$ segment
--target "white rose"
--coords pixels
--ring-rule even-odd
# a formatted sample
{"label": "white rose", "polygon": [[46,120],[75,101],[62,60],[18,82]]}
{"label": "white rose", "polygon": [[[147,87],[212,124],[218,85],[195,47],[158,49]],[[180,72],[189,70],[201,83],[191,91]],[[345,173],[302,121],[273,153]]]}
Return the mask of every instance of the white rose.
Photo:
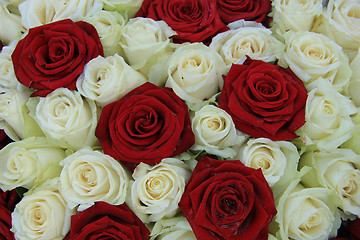
{"label": "white rose", "polygon": [[0,128],[5,130],[6,133],[11,139],[16,141],[24,138],[24,119],[22,109],[24,105],[30,96],[30,92],[19,91],[16,89],[0,89]]}
{"label": "white rose", "polygon": [[19,141],[10,143],[0,150],[0,164],[3,166],[0,169],[0,188],[5,191],[14,189],[17,187],[33,188],[32,187],[40,184],[46,180],[59,176],[61,169],[59,162],[66,157],[65,150],[56,146],[48,144],[45,138],[33,137]]}
{"label": "white rose", "polygon": [[113,12],[101,10],[92,15],[84,19],[83,20],[93,25],[97,31],[99,35],[101,43],[103,47],[104,52],[104,56],[110,56],[116,54],[121,54],[121,48],[119,44],[122,28],[126,25],[126,21],[122,15],[117,12]]}
{"label": "white rose", "polygon": [[337,230],[340,227],[341,221],[336,202],[337,197],[331,190],[324,188],[305,188],[299,183],[300,179],[295,179],[288,187],[278,200],[276,208],[278,211],[274,220],[278,225],[279,231],[270,228],[270,232],[276,235],[277,239],[317,240],[325,240],[336,236]]}
{"label": "white rose", "polygon": [[218,34],[213,38],[209,47],[215,49],[221,56],[227,66],[228,71],[232,64],[242,64],[246,55],[252,59],[261,60],[267,62],[275,62],[277,53],[283,51],[284,47],[282,43],[272,36],[272,31],[259,24],[252,26],[246,26],[253,22],[244,22],[245,26],[233,29]]}
{"label": "white rose", "polygon": [[100,56],[89,61],[85,66],[83,74],[78,79],[76,83],[78,91],[84,96],[95,101],[99,106],[104,106],[121,98],[130,91],[146,82],[146,78],[141,74],[130,67],[121,56],[116,54],[113,56],[109,56],[105,58]]}
{"label": "white rose", "polygon": [[287,141],[275,141],[265,138],[258,138],[256,139],[251,139],[244,145],[239,153],[238,158],[243,162],[245,166],[257,169],[261,169],[265,178],[274,191],[279,186],[287,185],[297,175],[297,164],[300,158],[298,151],[295,145]]}
{"label": "white rose", "polygon": [[321,77],[328,80],[333,84],[337,91],[342,91],[347,88],[351,74],[351,70],[349,66],[349,62],[339,45],[324,35],[318,33],[301,31],[294,33],[290,32],[285,34],[285,50],[284,59],[294,73],[306,84],[310,83]]}
{"label": "white rose", "polygon": [[220,55],[213,49],[208,47],[201,43],[194,43],[190,44],[184,44],[179,46],[169,59],[168,76],[166,83],[166,87],[171,87],[180,98],[190,103],[198,103],[210,98],[221,90],[223,85],[223,80],[222,76],[227,71],[226,66]]}
{"label": "white rose", "polygon": [[312,30],[313,31],[319,32],[324,34],[337,42],[338,44],[347,49],[351,49],[356,50],[360,47],[360,2],[357,0],[329,0],[327,7],[324,11],[322,15],[317,19]]}
{"label": "white rose", "polygon": [[360,93],[359,95],[360,89],[360,49],[359,47],[357,54],[351,62],[350,65],[351,71],[352,69],[352,74],[350,79],[350,83],[348,88],[348,92],[355,105],[358,107],[360,107]]}
{"label": "white rose", "polygon": [[142,163],[139,164],[133,173],[134,180],[131,186],[131,193],[129,193],[126,202],[138,217],[145,223],[154,222],[164,218],[170,218],[175,216],[179,211],[178,204],[185,189],[185,185],[190,177],[191,172],[186,164],[180,160],[173,158],[164,158],[159,164],[152,166]]}
{"label": "white rose", "polygon": [[166,67],[169,56],[173,51],[169,44],[170,44],[170,39],[169,37],[176,34],[164,21],[156,21],[149,18],[131,18],[122,30],[122,35],[120,44],[124,51],[127,61],[134,69],[139,71],[148,77],[149,81],[159,86],[163,85],[166,79]]}
{"label": "white rose", "polygon": [[142,4],[143,0],[103,0],[104,4],[104,9],[107,10],[116,11],[121,13],[125,16],[129,18],[133,18],[138,10],[139,10]]}
{"label": "white rose", "polygon": [[153,227],[151,231],[150,238],[150,240],[196,240],[196,238],[192,230],[190,225],[187,220],[183,215],[172,218],[166,219],[162,219],[156,222]]}
{"label": "white rose", "polygon": [[279,28],[280,33],[284,33],[289,30],[296,31],[309,31],[311,30],[315,20],[315,17],[322,13],[322,0],[276,0],[272,1],[273,11],[272,10],[273,21],[275,26],[272,28],[275,33]]}
{"label": "white rose", "polygon": [[19,38],[25,30],[21,22],[21,17],[18,15],[9,11],[6,4],[4,2],[0,2],[0,20],[1,18],[0,25],[0,41],[4,44],[6,45],[15,40]]}
{"label": "white rose", "polygon": [[14,41],[8,46],[3,46],[3,47],[0,53],[0,86],[4,88],[16,88],[19,83],[15,75],[12,61],[11,56],[12,53],[17,43],[18,42]]}
{"label": "white rose", "polygon": [[63,168],[60,175],[60,192],[69,204],[71,208],[78,206],[78,211],[82,211],[91,206],[97,201],[103,201],[115,205],[119,205],[125,202],[126,194],[127,193],[130,179],[130,173],[117,161],[111,157],[103,153],[86,148],[79,150],[65,158],[60,164]]}
{"label": "white rose", "polygon": [[97,139],[95,136],[95,130],[98,120],[97,108],[93,100],[84,98],[76,91],[72,91],[66,88],[58,88],[45,97],[37,98],[30,98],[27,104],[29,111],[29,115],[33,117],[36,121],[47,137],[61,146],[76,149],[78,149],[84,146],[93,146],[97,144]]}
{"label": "white rose", "polygon": [[228,113],[221,109],[215,106],[211,105],[207,105],[197,111],[192,119],[192,129],[194,133],[195,137],[195,143],[192,147],[193,150],[205,150],[207,153],[217,155],[226,158],[235,156],[237,148],[246,140],[247,136],[241,132],[237,131],[231,117]]}
{"label": "white rose", "polygon": [[43,184],[24,196],[16,206],[12,215],[12,227],[11,231],[14,232],[16,240],[60,240],[64,238],[70,229],[71,215],[75,214],[74,210],[70,209],[59,192],[58,187],[59,183],[57,178],[47,181]]}
{"label": "white rose", "polygon": [[53,22],[69,18],[74,21],[77,21],[89,14],[92,14],[102,9],[103,4],[101,0],[60,0],[56,1],[50,0],[24,0],[18,7],[21,14],[21,21],[23,25],[27,29]]}
{"label": "white rose", "polygon": [[316,187],[318,186],[325,187],[334,191],[342,199],[341,209],[348,215],[353,214],[360,217],[360,155],[358,155],[350,149],[336,149],[329,152],[309,152],[304,154],[301,158],[299,166],[301,167],[306,166],[312,167],[313,173],[304,176],[303,180],[304,184],[309,187]]}
{"label": "white rose", "polygon": [[354,151],[355,153],[360,154],[360,150],[359,146],[360,142],[360,110],[358,107],[358,112],[355,114],[351,116],[352,122],[353,122],[355,126],[352,130],[352,134],[351,138],[341,145],[341,148],[348,148]]}
{"label": "white rose", "polygon": [[310,145],[315,144],[319,150],[328,150],[336,148],[351,138],[355,126],[352,121],[350,116],[356,113],[357,109],[349,99],[336,91],[329,82],[323,79],[318,79],[318,80],[307,86],[308,96],[305,108],[305,123],[297,132],[304,145]]}

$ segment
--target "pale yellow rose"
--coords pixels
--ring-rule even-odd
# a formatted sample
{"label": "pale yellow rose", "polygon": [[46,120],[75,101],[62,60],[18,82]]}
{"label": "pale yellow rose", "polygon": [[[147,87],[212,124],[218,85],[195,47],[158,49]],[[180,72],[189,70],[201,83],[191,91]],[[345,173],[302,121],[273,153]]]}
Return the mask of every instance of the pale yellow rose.
{"label": "pale yellow rose", "polygon": [[4,88],[16,88],[19,83],[15,75],[14,69],[11,57],[11,55],[14,50],[17,43],[17,41],[13,41],[7,46],[3,46],[3,47],[0,53],[0,86]]}
{"label": "pale yellow rose", "polygon": [[8,9],[8,5],[3,2],[0,2],[0,20],[1,18],[0,25],[0,40],[3,44],[7,45],[11,42],[18,39],[25,31],[25,29],[22,24],[20,15],[16,14],[12,12]]}
{"label": "pale yellow rose", "polygon": [[153,227],[151,231],[150,238],[150,240],[196,240],[196,237],[193,232],[190,225],[187,220],[183,215],[179,215],[181,216],[176,216],[172,218],[164,218],[156,222]]}
{"label": "pale yellow rose", "polygon": [[107,10],[115,11],[119,12],[125,16],[129,18],[133,18],[138,10],[139,10],[143,1],[144,0],[103,0],[104,4],[104,9]]}

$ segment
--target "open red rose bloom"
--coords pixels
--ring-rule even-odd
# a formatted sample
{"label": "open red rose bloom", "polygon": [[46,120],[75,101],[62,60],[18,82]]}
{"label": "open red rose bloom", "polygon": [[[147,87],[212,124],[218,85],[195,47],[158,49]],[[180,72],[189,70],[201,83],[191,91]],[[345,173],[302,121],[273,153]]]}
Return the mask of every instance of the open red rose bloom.
{"label": "open red rose bloom", "polygon": [[265,179],[260,169],[256,170],[245,166],[238,160],[228,160],[226,161],[216,160],[209,157],[203,157],[197,164],[189,181],[179,205],[180,208],[189,222],[197,238],[210,240],[215,239],[223,239],[225,240],[234,239],[260,240],[268,238],[268,225],[276,213],[272,191]]}
{"label": "open red rose bloom", "polygon": [[86,63],[99,55],[103,56],[103,50],[98,33],[94,27],[90,24],[82,21],[74,22],[70,19],[66,19],[37,27],[31,28],[25,38],[19,41],[12,55],[12,59],[16,76],[19,82],[27,87],[39,90],[31,96],[45,96],[53,90],[61,87],[65,87],[74,90],[76,87],[76,81],[78,77],[82,72]]}
{"label": "open red rose bloom", "polygon": [[295,132],[299,128],[305,123],[305,106],[307,98],[307,92],[302,81],[289,69],[261,61],[248,58],[243,65],[239,65],[233,64],[228,74],[224,79],[224,86],[219,99],[219,107],[228,112],[232,117],[235,125],[237,129],[255,138],[264,137],[274,140],[291,140],[298,137]]}

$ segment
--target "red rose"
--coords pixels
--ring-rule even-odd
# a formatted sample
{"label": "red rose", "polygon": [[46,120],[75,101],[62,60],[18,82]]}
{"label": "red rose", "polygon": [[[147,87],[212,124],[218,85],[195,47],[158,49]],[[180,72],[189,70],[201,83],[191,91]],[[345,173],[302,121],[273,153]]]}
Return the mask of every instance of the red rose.
{"label": "red rose", "polygon": [[[187,105],[169,88],[162,88],[150,83],[146,83],[131,91],[119,100],[105,106],[102,111],[95,133],[100,142],[105,154],[107,154],[120,161],[135,164],[142,162],[152,165],[156,164],[164,158],[177,155],[183,152],[189,148],[194,144],[194,137],[191,126]],[[130,168],[134,168],[133,164]]]}
{"label": "red rose", "polygon": [[27,87],[39,90],[32,96],[44,96],[53,90],[61,87],[65,87],[74,90],[76,87],[76,81],[78,77],[82,72],[86,63],[99,55],[103,56],[103,50],[98,33],[94,27],[90,24],[82,21],[74,22],[69,19],[55,22],[30,29],[26,37],[19,41],[12,55],[15,74],[19,82]]}
{"label": "red rose", "polygon": [[0,239],[9,240],[15,240],[14,235],[10,230],[12,226],[11,217],[11,211],[4,206],[0,205]]}
{"label": "red rose", "polygon": [[3,46],[2,42],[0,40],[0,52],[2,50]]}
{"label": "red rose", "polygon": [[260,169],[256,170],[245,166],[238,160],[216,160],[209,157],[203,157],[198,163],[193,172],[185,189],[185,191],[179,204],[180,208],[189,222],[198,240],[199,239],[210,240],[214,239],[219,240],[255,239],[260,240],[268,238],[268,225],[276,213],[273,194]]}
{"label": "red rose", "polygon": [[7,145],[9,143],[13,141],[8,137],[3,129],[1,129],[0,132],[0,149],[1,149]]}
{"label": "red rose", "polygon": [[116,206],[103,202],[96,202],[93,206],[71,217],[71,228],[69,233],[65,239],[77,240],[88,239],[117,239],[140,240],[149,239],[150,232],[142,222],[130,209],[126,204]]}
{"label": "red rose", "polygon": [[173,30],[177,32],[177,35],[173,36],[174,41],[179,43],[184,42],[199,42],[210,43],[212,37],[216,35],[217,33],[225,31],[229,29],[221,20],[218,11],[215,0],[144,0],[140,9],[137,13],[135,17],[144,17],[151,18],[155,20],[164,20]]}
{"label": "red rose", "polygon": [[7,191],[4,192],[1,188],[0,190],[0,205],[3,206],[12,212],[14,210],[15,206],[20,200],[20,198],[15,190]]}
{"label": "red rose", "polygon": [[287,69],[258,60],[252,60],[248,58],[243,65],[233,65],[224,80],[224,86],[219,99],[219,107],[228,112],[232,117],[237,129],[256,138],[261,137],[265,137],[274,140],[290,140],[298,137],[294,132],[305,123],[305,106],[307,98],[307,93],[303,83],[290,69]]}
{"label": "red rose", "polygon": [[332,238],[331,240],[360,240],[360,230],[359,232],[360,226],[360,218],[356,218],[355,220],[351,221],[350,220],[344,221],[343,220],[342,225],[339,230],[338,228],[338,233],[336,238]]}
{"label": "red rose", "polygon": [[268,25],[269,19],[268,15],[272,8],[270,0],[217,0],[218,11],[221,18],[223,22],[227,24],[238,20],[243,19],[247,21],[254,21],[262,23],[266,26]]}

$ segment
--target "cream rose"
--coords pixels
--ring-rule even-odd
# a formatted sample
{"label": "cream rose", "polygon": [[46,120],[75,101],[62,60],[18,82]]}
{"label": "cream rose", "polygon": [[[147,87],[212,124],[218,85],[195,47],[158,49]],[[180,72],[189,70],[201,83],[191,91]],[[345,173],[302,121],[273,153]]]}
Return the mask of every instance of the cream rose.
{"label": "cream rose", "polygon": [[24,120],[23,107],[28,99],[31,93],[24,91],[20,91],[16,89],[0,89],[0,128],[5,130],[6,133],[12,140],[16,141],[24,138]]}
{"label": "cream rose", "polygon": [[12,53],[17,43],[18,42],[14,41],[7,46],[3,46],[3,47],[0,53],[0,86],[4,88],[16,88],[19,83],[15,75],[12,61],[11,56]]}
{"label": "cream rose", "polygon": [[19,141],[10,143],[0,150],[0,163],[2,167],[0,170],[0,188],[5,191],[14,189],[21,186],[28,189],[40,184],[46,180],[59,176],[61,169],[59,162],[66,157],[65,150],[56,146],[48,144],[45,138],[37,137],[32,137]]}
{"label": "cream rose", "polygon": [[170,46],[170,39],[169,37],[176,34],[164,21],[156,21],[149,18],[139,18],[131,18],[122,30],[122,34],[120,44],[124,51],[126,59],[131,66],[142,73],[148,78],[150,82],[159,86],[163,85],[166,79],[166,68],[168,59],[173,50]]}
{"label": "cream rose", "polygon": [[56,1],[50,0],[25,0],[18,6],[21,16],[21,22],[26,29],[27,29],[53,22],[69,18],[74,21],[77,21],[86,16],[94,13],[102,9],[103,4],[101,0],[60,0]]}
{"label": "cream rose", "polygon": [[128,195],[126,202],[128,205],[134,212],[144,223],[155,222],[163,218],[170,218],[175,216],[179,211],[178,203],[181,198],[188,180],[190,178],[191,172],[186,164],[180,160],[173,158],[164,158],[159,164],[152,166],[142,163],[140,163],[134,171],[133,175],[134,181],[132,180],[131,191]]}
{"label": "cream rose", "polygon": [[301,31],[294,33],[290,32],[285,34],[285,50],[284,59],[294,73],[306,84],[310,83],[321,77],[331,82],[337,90],[341,92],[347,89],[351,73],[348,59],[342,51],[341,47],[329,38],[321,34],[312,32]]}
{"label": "cream rose", "polygon": [[208,47],[201,43],[194,43],[190,44],[184,44],[179,46],[169,59],[168,76],[165,87],[171,87],[180,98],[190,103],[198,103],[210,98],[221,90],[223,83],[222,75],[227,71],[226,66],[220,55],[213,49]]}
{"label": "cream rose", "polygon": [[329,0],[327,7],[324,11],[322,15],[317,19],[312,30],[313,31],[320,32],[334,40],[341,46],[344,48],[353,50],[357,51],[360,46],[360,2],[357,0]]}
{"label": "cream rose", "polygon": [[123,14],[127,17],[129,18],[133,18],[138,10],[139,10],[143,1],[144,0],[103,0],[104,4],[104,9],[107,10],[115,11],[119,12]]}
{"label": "cream rose", "polygon": [[227,66],[228,71],[232,64],[241,64],[245,60],[245,56],[249,56],[250,58],[267,62],[273,62],[277,59],[276,55],[284,51],[284,45],[273,36],[271,30],[268,29],[257,23],[243,21],[241,27],[235,27],[225,32],[220,33],[213,38],[209,47],[215,49],[221,56]]}
{"label": "cream rose", "polygon": [[277,201],[276,209],[278,210],[275,220],[278,226],[278,232],[273,227],[268,230],[275,235],[279,239],[317,240],[324,239],[328,239],[336,236],[338,227],[340,227],[341,221],[336,202],[338,200],[336,195],[331,190],[324,188],[306,188],[299,183],[300,179],[298,178],[293,181]]}
{"label": "cream rose", "polygon": [[287,141],[275,141],[265,138],[258,138],[256,139],[249,139],[246,145],[245,143],[239,152],[238,157],[244,164],[246,166],[256,169],[261,169],[265,178],[273,190],[277,189],[281,186],[287,185],[297,175],[297,164],[300,158],[298,151],[295,145]]}
{"label": "cream rose", "polygon": [[352,214],[360,217],[360,155],[358,155],[350,149],[336,149],[329,152],[309,152],[303,155],[299,165],[300,167],[307,166],[311,166],[313,171],[303,178],[303,183],[308,187],[322,186],[332,190],[341,198],[342,202],[340,207],[346,214],[350,215]]}
{"label": "cream rose", "polygon": [[310,145],[315,144],[319,150],[330,150],[338,147],[349,139],[351,138],[355,126],[351,119],[351,115],[355,114],[357,110],[350,99],[338,93],[328,81],[323,79],[319,79],[306,87],[309,93],[305,108],[305,123],[297,132],[299,135],[303,145]]}
{"label": "cream rose", "polygon": [[217,155],[226,158],[232,157],[236,155],[238,149],[242,143],[246,140],[247,136],[239,131],[237,131],[230,115],[223,110],[215,106],[211,105],[206,105],[198,111],[196,111],[192,120],[192,129],[195,136],[195,143],[192,147],[193,150],[204,150],[208,153]]}
{"label": "cream rose", "polygon": [[111,56],[115,54],[122,54],[122,50],[119,44],[121,33],[122,28],[126,25],[126,21],[120,13],[102,10],[101,10],[90,16],[83,19],[85,21],[93,25],[97,31],[99,35],[103,48],[104,52],[104,56]]}
{"label": "cream rose", "polygon": [[350,96],[354,103],[357,107],[360,107],[360,93],[359,95],[360,89],[360,49],[359,47],[357,54],[351,62],[350,65],[351,71],[352,69],[352,74],[350,79],[350,83],[348,89],[349,96]]}
{"label": "cream rose", "polygon": [[182,215],[167,219],[162,219],[156,222],[153,227],[150,236],[150,240],[196,240],[196,238],[192,230],[190,225],[187,220],[183,215]]}
{"label": "cream rose", "polygon": [[130,91],[148,81],[144,76],[130,67],[121,56],[116,54],[113,56],[109,56],[105,58],[100,56],[89,61],[85,66],[83,74],[78,79],[76,83],[78,91],[84,96],[95,101],[99,106],[104,106],[121,98]]}
{"label": "cream rose", "polygon": [[59,183],[57,178],[46,181],[46,182],[41,185],[25,195],[16,206],[12,215],[12,227],[11,231],[15,233],[15,238],[19,240],[25,239],[42,240],[60,240],[64,238],[70,229],[70,225],[71,215],[75,214],[75,211],[69,208],[59,192],[58,187]]}
{"label": "cream rose", "polygon": [[130,179],[130,173],[117,161],[111,157],[101,152],[92,150],[89,148],[83,148],[65,158],[60,164],[63,168],[60,175],[60,191],[64,198],[69,204],[71,208],[79,207],[76,210],[81,211],[93,205],[97,201],[103,201],[115,205],[119,205],[125,202],[126,194],[127,193]]}
{"label": "cream rose", "polygon": [[360,154],[360,150],[359,146],[360,142],[360,110],[358,107],[358,112],[355,114],[351,116],[352,122],[353,122],[355,126],[352,130],[352,134],[351,138],[341,145],[341,148],[348,148],[354,151],[355,153]]}
{"label": "cream rose", "polygon": [[93,146],[97,144],[97,139],[95,136],[95,129],[97,125],[98,117],[97,108],[93,100],[82,98],[79,92],[63,88],[58,88],[45,97],[37,98],[30,98],[27,104],[29,111],[29,115],[34,118],[47,137],[58,144],[63,147],[68,147],[74,149],[78,149],[84,146]]}
{"label": "cream rose", "polygon": [[0,40],[3,44],[7,45],[11,42],[18,39],[25,31],[25,29],[22,24],[21,21],[21,17],[18,15],[12,12],[7,8],[7,4],[2,1],[1,3],[0,1],[0,20],[1,18],[0,25]]}
{"label": "cream rose", "polygon": [[271,29],[275,32],[279,30],[281,34],[289,30],[296,31],[309,31],[312,29],[316,16],[319,16],[322,12],[322,0],[273,0],[272,3],[273,9],[272,13],[274,25],[275,26]]}

